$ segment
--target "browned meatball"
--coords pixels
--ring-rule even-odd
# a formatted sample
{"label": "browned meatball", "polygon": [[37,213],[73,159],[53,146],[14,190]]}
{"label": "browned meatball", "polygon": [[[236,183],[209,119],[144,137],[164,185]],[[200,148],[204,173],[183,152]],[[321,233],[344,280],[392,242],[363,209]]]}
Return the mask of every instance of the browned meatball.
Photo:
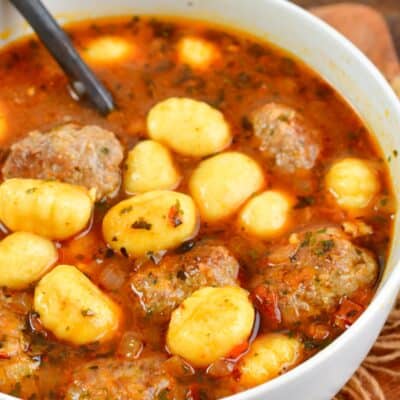
{"label": "browned meatball", "polygon": [[2,292],[0,292],[0,392],[4,392],[9,393],[13,391],[16,386],[20,386],[23,379],[32,375],[33,371],[37,369],[39,365],[28,353],[29,343],[24,333],[25,327],[25,318],[23,314],[14,310],[12,306]]}
{"label": "browned meatball", "polygon": [[304,169],[308,170],[314,167],[316,161],[319,155],[320,147],[318,140],[318,132],[295,110],[287,106],[274,103],[269,103],[254,111],[251,118],[255,134],[260,140],[260,150],[269,155],[274,161],[277,167],[286,172],[291,173],[298,169]]}
{"label": "browned meatball", "polygon": [[281,322],[286,326],[290,326],[308,318],[317,316],[324,312],[332,311],[338,306],[341,299],[345,296],[351,297],[359,289],[371,287],[377,279],[378,269],[376,262],[369,252],[351,243],[340,229],[333,227],[323,227],[303,231],[290,236],[289,243],[273,250],[250,284],[261,311],[266,312],[271,319],[272,325],[279,326]]}
{"label": "browned meatball", "polygon": [[132,289],[140,300],[144,312],[159,322],[163,322],[169,319],[171,312],[180,305],[182,301],[196,290],[205,286],[222,286],[237,285],[237,280],[239,265],[236,260],[224,246],[216,244],[199,243],[187,253],[165,256],[159,265],[149,262],[142,266],[139,271],[132,275],[130,282]]}
{"label": "browned meatball", "polygon": [[70,400],[88,399],[105,400],[129,400],[133,399],[148,400],[156,400],[160,399],[171,400],[179,398],[176,395],[177,388],[174,381],[170,376],[166,374],[162,367],[165,358],[161,355],[155,355],[131,361],[123,361],[119,359],[105,358],[92,361],[82,366],[74,373],[72,382],[67,389],[65,399]]}
{"label": "browned meatball", "polygon": [[5,179],[14,177],[44,179],[54,179],[73,184],[81,185],[90,189],[95,188],[97,199],[114,195],[118,190],[121,178],[119,166],[123,158],[123,151],[121,145],[113,133],[96,126],[88,126],[80,127],[69,123],[47,132],[33,131],[28,136],[12,145],[11,150],[2,170]]}

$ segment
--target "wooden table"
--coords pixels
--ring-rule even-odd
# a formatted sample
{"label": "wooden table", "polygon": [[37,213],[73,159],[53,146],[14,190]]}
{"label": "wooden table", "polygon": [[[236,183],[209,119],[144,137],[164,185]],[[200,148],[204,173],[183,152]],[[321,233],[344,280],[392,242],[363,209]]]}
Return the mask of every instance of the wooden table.
{"label": "wooden table", "polygon": [[[374,7],[382,13],[387,21],[392,35],[397,52],[400,56],[400,0],[353,0],[352,3],[356,3]],[[400,400],[400,378],[392,378],[385,374],[375,373],[374,374],[383,389],[386,400]],[[338,1],[330,0],[294,0],[292,1],[303,7],[308,8],[319,6],[324,6],[339,3]],[[392,370],[400,373],[400,358],[399,360],[388,365]],[[378,400],[379,397],[370,395],[369,400]],[[400,333],[400,328],[396,333]]]}

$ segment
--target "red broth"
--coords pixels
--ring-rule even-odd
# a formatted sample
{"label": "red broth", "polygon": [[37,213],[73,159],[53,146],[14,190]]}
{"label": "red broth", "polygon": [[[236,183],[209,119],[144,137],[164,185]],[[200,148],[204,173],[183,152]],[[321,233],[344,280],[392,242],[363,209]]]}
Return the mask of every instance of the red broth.
{"label": "red broth", "polygon": [[[146,117],[152,106],[168,97],[187,97],[205,102],[221,111],[229,123],[234,138],[229,149],[245,153],[258,162],[267,177],[268,187],[288,192],[295,200],[287,229],[273,238],[265,240],[247,235],[237,228],[236,215],[222,222],[212,223],[201,222],[198,236],[178,249],[182,253],[204,240],[216,241],[227,249],[240,264],[239,283],[248,291],[257,311],[256,323],[250,339],[207,368],[194,368],[181,358],[169,354],[165,340],[168,321],[160,322],[142,312],[139,300],[131,288],[130,279],[140,268],[140,262],[113,252],[103,240],[101,230],[103,216],[111,206],[127,196],[122,189],[115,198],[96,202],[92,226],[76,237],[58,243],[59,263],[75,265],[123,309],[123,324],[113,340],[78,347],[58,340],[40,324],[40,316],[32,310],[33,287],[19,293],[4,287],[1,299],[3,306],[22,317],[27,323],[19,327],[28,343],[23,355],[1,357],[1,343],[6,341],[11,322],[0,313],[0,336],[0,390],[25,399],[133,399],[132,380],[139,379],[144,399],[212,400],[244,390],[239,364],[256,338],[275,331],[301,342],[301,355],[291,367],[307,359],[327,345],[351,325],[368,305],[375,291],[378,278],[347,296],[339,296],[328,310],[284,324],[279,317],[279,298],[288,294],[279,287],[253,286],[252,279],[262,268],[269,268],[268,258],[276,247],[287,243],[291,233],[314,227],[335,226],[339,230],[344,222],[366,223],[373,233],[356,237],[346,236],[351,243],[370,252],[382,273],[391,243],[394,209],[394,198],[386,162],[397,156],[397,150],[386,160],[365,126],[353,110],[330,86],[299,60],[267,43],[261,42],[244,34],[197,22],[136,17],[91,20],[68,26],[67,31],[78,50],[84,54],[90,41],[103,35],[120,37],[133,45],[134,53],[116,62],[104,63],[89,62],[98,76],[112,92],[117,105],[117,110],[104,119],[88,104],[73,99],[65,76],[36,38],[31,37],[12,44],[0,51],[0,111],[5,127],[0,139],[2,162],[7,158],[10,146],[33,130],[44,131],[68,122],[97,125],[116,133],[126,153],[147,136]],[[283,173],[260,148],[251,123],[252,112],[267,103],[281,103],[293,108],[318,129],[321,151],[313,169]],[[338,206],[325,187],[324,178],[333,162],[347,157],[366,159],[378,173],[380,190],[362,216],[354,217]],[[177,55],[177,42],[186,35],[202,38],[215,46],[219,54],[212,66],[196,69],[182,63]],[[188,192],[188,181],[200,159],[174,154],[174,159],[184,177],[176,191]],[[282,279],[291,291],[307,282],[309,271],[303,266],[287,276],[278,271],[271,279]],[[36,363],[33,371],[16,380],[8,371],[24,364],[25,356]],[[177,249],[150,256],[156,265],[162,257],[176,256]],[[151,357],[156,361],[135,367],[140,361]],[[330,252],[332,242],[328,239],[324,251]],[[166,386],[159,383],[164,377],[170,383]],[[74,380],[81,382],[72,390]],[[154,373],[154,365],[160,369]]]}

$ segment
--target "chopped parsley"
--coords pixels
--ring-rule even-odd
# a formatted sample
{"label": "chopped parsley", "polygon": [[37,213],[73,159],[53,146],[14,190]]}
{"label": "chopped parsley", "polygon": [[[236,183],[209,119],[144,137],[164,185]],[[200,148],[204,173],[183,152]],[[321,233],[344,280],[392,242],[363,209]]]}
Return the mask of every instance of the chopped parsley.
{"label": "chopped parsley", "polygon": [[133,229],[151,230],[152,226],[153,225],[148,222],[142,217],[139,218],[139,219],[134,222],[131,226],[132,230]]}
{"label": "chopped parsley", "polygon": [[325,254],[331,250],[335,245],[334,240],[330,239],[326,240],[324,240],[320,241],[315,252],[315,253],[317,256],[321,256]]}
{"label": "chopped parsley", "polygon": [[132,206],[128,206],[123,208],[120,210],[120,215],[123,215],[128,213],[132,211]]}
{"label": "chopped parsley", "polygon": [[164,389],[158,394],[157,399],[158,400],[168,400],[170,398],[169,393],[170,392],[169,389]]}
{"label": "chopped parsley", "polygon": [[81,315],[85,317],[91,317],[95,315],[95,312],[89,308],[85,308],[87,309],[82,309],[81,311]]}
{"label": "chopped parsley", "polygon": [[296,209],[300,209],[308,207],[314,205],[315,201],[315,198],[312,196],[298,196],[297,199],[298,200],[295,206],[293,207]]}

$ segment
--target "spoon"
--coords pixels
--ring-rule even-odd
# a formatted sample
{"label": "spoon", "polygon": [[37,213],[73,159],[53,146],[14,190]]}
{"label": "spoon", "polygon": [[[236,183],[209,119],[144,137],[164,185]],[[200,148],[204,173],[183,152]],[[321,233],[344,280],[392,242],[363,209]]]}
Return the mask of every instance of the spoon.
{"label": "spoon", "polygon": [[74,93],[80,98],[85,95],[101,114],[106,115],[114,109],[114,102],[111,94],[98,79],[94,73],[82,59],[76,50],[68,37],[40,0],[9,0],[20,13],[29,23],[45,46],[69,78]]}

